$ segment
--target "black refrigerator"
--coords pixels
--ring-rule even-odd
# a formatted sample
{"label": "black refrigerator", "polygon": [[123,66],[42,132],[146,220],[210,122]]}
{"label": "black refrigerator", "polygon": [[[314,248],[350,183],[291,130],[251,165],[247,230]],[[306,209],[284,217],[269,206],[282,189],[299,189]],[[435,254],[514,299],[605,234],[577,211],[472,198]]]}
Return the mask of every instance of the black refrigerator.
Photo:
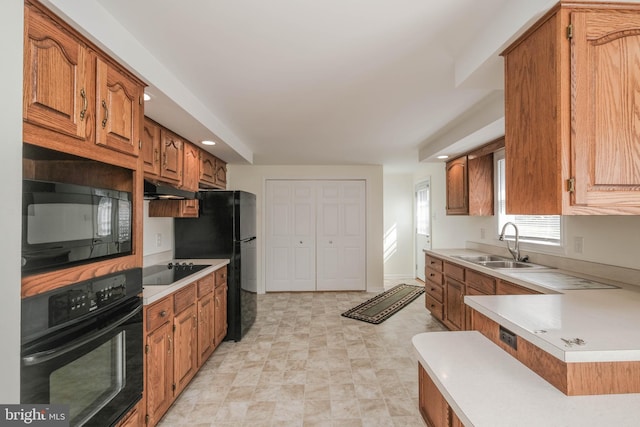
{"label": "black refrigerator", "polygon": [[228,328],[226,340],[240,341],[255,321],[257,306],[257,292],[256,225],[256,198],[254,194],[242,191],[211,190],[198,192],[199,218],[176,218],[174,226],[175,258],[180,259],[224,259],[231,259],[228,268],[228,303],[227,312]]}

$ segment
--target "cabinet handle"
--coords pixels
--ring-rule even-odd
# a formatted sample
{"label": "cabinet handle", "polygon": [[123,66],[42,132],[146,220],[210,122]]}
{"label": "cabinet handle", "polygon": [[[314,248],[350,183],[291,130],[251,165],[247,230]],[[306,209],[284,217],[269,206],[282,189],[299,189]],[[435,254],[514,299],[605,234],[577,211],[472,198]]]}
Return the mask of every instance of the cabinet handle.
{"label": "cabinet handle", "polygon": [[154,163],[158,163],[159,161],[159,152],[157,148],[155,149],[154,150]]}
{"label": "cabinet handle", "polygon": [[169,343],[168,353],[171,353],[172,349],[172,339],[171,335],[168,335],[168,339]]}
{"label": "cabinet handle", "polygon": [[164,317],[163,318],[167,316],[167,312],[168,311],[164,310],[160,312],[160,317]]}
{"label": "cabinet handle", "polygon": [[434,277],[436,275],[434,273],[430,273],[430,277]]}
{"label": "cabinet handle", "polygon": [[164,169],[166,169],[167,161],[167,153],[165,153],[167,152],[163,153],[163,165],[162,165]]}
{"label": "cabinet handle", "polygon": [[197,325],[197,317],[194,313],[193,318],[194,322],[193,323],[193,329],[196,329]]}
{"label": "cabinet handle", "polygon": [[80,112],[80,116],[81,122],[84,118],[88,107],[88,102],[85,90],[84,88],[81,88],[80,95],[82,97],[83,101],[83,106],[81,111]]}
{"label": "cabinet handle", "polygon": [[105,100],[103,99],[101,104],[105,112],[105,115],[103,120],[102,121],[102,128],[104,129],[109,118],[109,113],[107,105]]}

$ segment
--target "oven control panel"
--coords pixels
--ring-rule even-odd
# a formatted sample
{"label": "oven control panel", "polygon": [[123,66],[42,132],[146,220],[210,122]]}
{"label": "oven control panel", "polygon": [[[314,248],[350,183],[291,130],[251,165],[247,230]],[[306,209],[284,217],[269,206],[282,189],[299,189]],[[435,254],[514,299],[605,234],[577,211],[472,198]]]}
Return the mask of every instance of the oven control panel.
{"label": "oven control panel", "polygon": [[109,305],[114,302],[127,296],[126,287],[126,276],[121,274],[83,284],[82,286],[77,286],[64,292],[57,293],[49,297],[49,326],[55,326],[77,318],[95,310]]}
{"label": "oven control panel", "polygon": [[21,338],[23,343],[33,341],[38,338],[63,328],[72,327],[102,313],[113,309],[130,298],[139,297],[142,292],[142,268],[133,268],[75,283],[43,293],[22,299],[21,308]]}

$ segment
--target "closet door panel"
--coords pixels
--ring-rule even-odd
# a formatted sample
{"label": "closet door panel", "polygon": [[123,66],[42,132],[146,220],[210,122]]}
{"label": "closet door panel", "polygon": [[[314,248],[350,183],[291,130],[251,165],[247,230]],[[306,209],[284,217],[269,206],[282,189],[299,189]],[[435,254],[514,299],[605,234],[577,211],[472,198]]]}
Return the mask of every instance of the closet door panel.
{"label": "closet door panel", "polygon": [[269,180],[267,186],[266,268],[266,291],[315,291],[315,189],[313,183],[302,181],[275,181]]}
{"label": "closet door panel", "polygon": [[366,273],[365,260],[366,246],[365,231],[366,227],[365,198],[365,181],[324,181],[319,183],[318,196],[318,233],[317,290],[363,290],[367,287],[365,281]]}

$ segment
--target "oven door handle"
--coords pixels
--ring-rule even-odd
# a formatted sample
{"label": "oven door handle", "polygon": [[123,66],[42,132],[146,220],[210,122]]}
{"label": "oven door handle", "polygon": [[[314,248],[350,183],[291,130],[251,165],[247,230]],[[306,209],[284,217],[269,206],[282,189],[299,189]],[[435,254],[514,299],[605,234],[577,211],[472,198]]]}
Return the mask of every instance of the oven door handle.
{"label": "oven door handle", "polygon": [[34,353],[23,357],[22,359],[24,366],[31,366],[46,362],[83,346],[88,343],[101,337],[117,328],[138,314],[142,309],[142,305],[139,305],[132,311],[125,315],[115,322],[106,327],[95,332],[88,336],[71,342],[71,343],[50,350]]}

